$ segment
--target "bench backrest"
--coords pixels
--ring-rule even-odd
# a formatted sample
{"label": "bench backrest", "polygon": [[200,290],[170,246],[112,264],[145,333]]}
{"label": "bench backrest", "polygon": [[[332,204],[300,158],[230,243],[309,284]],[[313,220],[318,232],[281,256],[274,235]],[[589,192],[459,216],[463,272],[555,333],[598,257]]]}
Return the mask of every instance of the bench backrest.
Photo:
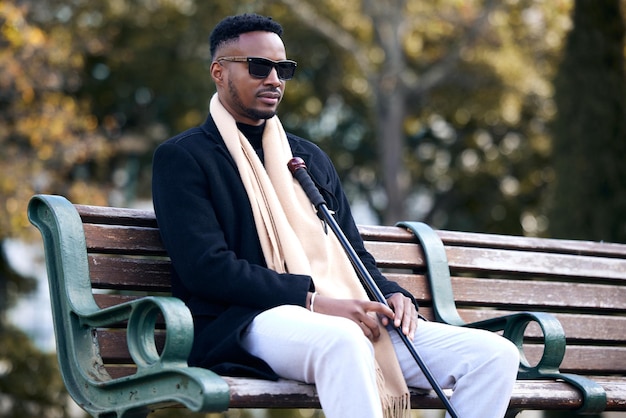
{"label": "bench backrest", "polygon": [[[588,375],[624,375],[626,371],[626,245],[597,243],[442,231],[436,231],[445,246],[456,307],[463,321],[472,322],[520,311],[540,311],[553,313],[561,322],[567,335],[567,349],[560,371]],[[83,223],[89,260],[89,268],[95,300],[101,308],[146,295],[167,295],[170,291],[170,264],[161,242],[154,213],[150,211],[76,205]],[[412,292],[420,303],[420,312],[431,320],[435,317],[424,255],[421,247],[412,233],[400,227],[360,226],[360,230],[368,248],[388,277]],[[111,374],[117,376],[130,373],[132,361],[126,348],[123,324],[118,327],[98,330],[101,354]],[[530,364],[542,356],[542,345],[538,343],[540,331],[528,326],[524,350]],[[158,331],[155,339],[160,344]]]}
{"label": "bench backrest", "polygon": [[[504,311],[538,311],[551,313],[562,323],[567,339],[566,353],[560,371],[588,375],[626,374],[626,245],[618,244],[467,233],[438,231],[446,247],[446,252],[452,276],[455,298],[461,316],[469,322],[502,315]],[[533,330],[529,330],[529,348],[525,351],[528,358],[537,358],[540,354],[539,347],[532,347]]]}

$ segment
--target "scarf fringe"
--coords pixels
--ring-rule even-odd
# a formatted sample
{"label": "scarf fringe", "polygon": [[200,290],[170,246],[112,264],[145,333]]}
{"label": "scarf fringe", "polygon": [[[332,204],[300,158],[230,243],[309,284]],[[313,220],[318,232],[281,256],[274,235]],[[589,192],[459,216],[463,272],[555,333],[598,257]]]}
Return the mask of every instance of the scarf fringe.
{"label": "scarf fringe", "polygon": [[384,418],[411,418],[410,401],[410,397],[408,394],[400,397],[386,396],[385,399],[382,399],[383,414]]}
{"label": "scarf fringe", "polygon": [[384,418],[411,418],[411,414],[410,393],[401,391],[401,395],[394,395],[389,392],[383,373],[380,367],[376,367],[376,381],[379,392],[383,415]]}

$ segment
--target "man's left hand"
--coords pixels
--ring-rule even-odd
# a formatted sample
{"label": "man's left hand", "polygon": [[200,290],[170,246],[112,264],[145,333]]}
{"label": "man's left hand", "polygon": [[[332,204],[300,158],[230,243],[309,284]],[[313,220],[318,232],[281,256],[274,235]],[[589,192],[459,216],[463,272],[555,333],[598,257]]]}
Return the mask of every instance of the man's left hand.
{"label": "man's left hand", "polygon": [[[412,340],[413,340],[418,321],[417,309],[410,299],[401,293],[395,293],[387,298],[387,303],[394,312],[394,327],[402,327],[402,332]],[[388,318],[384,317],[382,319],[382,323],[386,326],[388,322]]]}

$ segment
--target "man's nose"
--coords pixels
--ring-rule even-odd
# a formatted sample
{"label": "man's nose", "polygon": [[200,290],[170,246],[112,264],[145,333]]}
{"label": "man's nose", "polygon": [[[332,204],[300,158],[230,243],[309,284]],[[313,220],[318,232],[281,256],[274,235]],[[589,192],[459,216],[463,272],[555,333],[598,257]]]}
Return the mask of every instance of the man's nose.
{"label": "man's nose", "polygon": [[271,70],[267,77],[266,76],[265,82],[268,84],[276,85],[280,85],[282,82],[278,76],[277,70],[274,66]]}

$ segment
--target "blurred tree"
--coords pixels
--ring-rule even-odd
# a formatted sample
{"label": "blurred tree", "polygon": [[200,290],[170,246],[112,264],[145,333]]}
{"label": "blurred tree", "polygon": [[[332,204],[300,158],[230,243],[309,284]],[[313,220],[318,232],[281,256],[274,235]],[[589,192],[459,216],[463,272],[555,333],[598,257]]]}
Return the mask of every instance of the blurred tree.
{"label": "blurred tree", "polygon": [[[353,200],[367,201],[384,223],[392,223],[403,217],[422,219],[440,227],[522,233],[522,220],[527,212],[535,212],[541,191],[550,179],[550,172],[544,168],[549,142],[543,125],[553,114],[549,81],[567,24],[570,1],[562,0],[548,4],[535,0],[497,2],[476,0],[466,2],[406,0],[393,2],[276,0],[266,3],[244,1],[237,4],[166,0],[93,3],[52,1],[37,9],[38,19],[51,29],[61,25],[72,33],[74,47],[84,58],[77,96],[89,101],[102,133],[119,148],[108,167],[114,174],[110,203],[125,206],[136,196],[149,198],[151,149],[164,138],[203,120],[213,87],[208,76],[209,55],[206,39],[213,24],[227,14],[246,12],[269,13],[285,26],[288,53],[300,62],[297,78],[289,83],[280,115],[288,129],[314,140],[331,154]],[[541,222],[538,227],[527,233],[541,233]]]}
{"label": "blurred tree", "polygon": [[28,21],[28,9],[3,0],[0,7],[0,145],[3,150],[0,167],[0,194],[2,203],[0,221],[0,240],[5,237],[22,235],[29,225],[26,216],[26,205],[30,196],[35,192],[55,191],[82,200],[86,199],[106,203],[104,190],[107,182],[97,175],[103,161],[110,155],[111,147],[103,136],[97,133],[97,120],[92,114],[89,102],[75,97],[82,83],[79,73],[83,64],[83,56],[72,48],[70,33],[59,28],[46,32]]}
{"label": "blurred tree", "polygon": [[[310,129],[309,135],[330,151],[354,199],[364,197],[388,225],[404,217],[424,220],[438,227],[514,233],[541,234],[546,222],[524,222],[525,218],[536,219],[541,192],[550,180],[550,172],[545,165],[550,143],[544,126],[554,113],[550,83],[564,34],[570,22],[567,16],[571,2],[509,1],[424,1],[416,0],[372,2],[357,0],[339,3],[330,1],[276,0],[277,4],[287,4],[292,15],[321,38],[310,45],[300,38],[295,51],[305,51],[302,68],[319,69],[323,81],[304,91],[314,95],[303,105],[320,109],[317,129]],[[291,29],[288,38],[298,31]],[[300,76],[298,89],[304,84]]]}
{"label": "blurred tree", "polygon": [[99,130],[115,148],[102,173],[109,173],[108,201],[118,206],[128,205],[136,197],[150,199],[150,164],[152,148],[167,137],[203,120],[213,87],[208,76],[209,53],[206,40],[212,26],[227,13],[254,12],[270,14],[285,26],[287,51],[301,63],[296,78],[289,83],[280,115],[287,128],[319,143],[335,161],[352,200],[366,201],[382,222],[389,224],[403,218],[423,219],[438,227],[517,233],[541,234],[544,222],[535,222],[535,229],[522,230],[523,219],[537,212],[539,197],[552,174],[545,166],[550,143],[544,127],[554,111],[549,83],[567,24],[570,0],[547,3],[535,0],[497,2],[488,0],[454,1],[396,0],[392,2],[277,0],[270,2],[243,1],[238,3],[161,0],[93,3],[52,1],[37,9],[36,19],[49,31],[66,30],[73,34],[72,45],[85,62],[77,74],[82,83],[75,96],[89,102]]}
{"label": "blurred tree", "polygon": [[564,54],[555,83],[558,113],[553,125],[554,137],[554,151],[552,157],[556,180],[551,196],[550,231],[554,237],[626,242],[626,171],[626,167],[621,161],[626,155],[626,75],[624,67],[625,36],[624,11],[620,9],[620,0],[610,0],[599,2],[588,0],[576,0],[573,15],[574,25],[568,36]]}
{"label": "blurred tree", "polygon": [[[91,3],[83,1],[70,3],[53,0],[37,8],[33,19],[44,28],[43,37],[60,41],[76,55],[63,61],[74,83],[65,82],[64,89],[87,116],[73,119],[89,126],[93,137],[107,138],[98,143],[107,149],[108,157],[97,158],[93,152],[87,161],[67,161],[57,178],[85,177],[94,184],[103,184],[99,197],[83,196],[83,203],[107,200],[110,204],[129,205],[137,196],[150,199],[150,154],[156,144],[176,132],[202,121],[213,89],[207,71],[209,59],[206,39],[212,25],[224,15],[247,11],[270,14],[285,25],[288,53],[301,62],[296,79],[290,82],[280,115],[288,128],[319,143],[331,154],[353,200],[367,201],[385,223],[392,223],[402,217],[426,220],[436,226],[458,229],[534,234],[542,234],[547,223],[538,210],[541,195],[554,174],[547,164],[551,141],[545,126],[555,112],[550,83],[565,32],[569,27],[570,1],[545,2],[534,0],[496,2],[476,0],[467,2],[407,0],[385,3],[354,0],[342,3],[281,0],[265,3],[246,1],[236,4],[165,0]],[[39,190],[67,190],[68,186],[51,185],[48,176],[34,174]],[[22,208],[11,190],[8,204],[18,214]],[[77,138],[76,127],[64,138]]]}
{"label": "blurred tree", "polygon": [[0,345],[0,416],[7,418],[76,418],[76,414],[72,412],[72,404],[65,389],[58,370],[55,354],[44,354],[34,346],[29,337],[19,330],[5,324],[0,333],[1,344]]}
{"label": "blurred tree", "polygon": [[[405,124],[410,102],[423,103],[425,97],[448,77],[458,65],[461,51],[471,46],[486,25],[486,18],[498,3],[491,1],[481,4],[470,4],[468,8],[476,10],[457,19],[451,14],[436,21],[440,24],[451,24],[450,18],[459,26],[448,40],[446,35],[440,37],[428,57],[416,66],[411,66],[409,61],[421,59],[415,53],[423,48],[423,37],[429,29],[420,27],[420,23],[427,22],[425,16],[446,7],[445,2],[432,3],[401,0],[377,1],[367,0],[344,3],[340,6],[330,2],[309,2],[297,0],[282,0],[300,20],[335,44],[354,62],[356,72],[342,75],[349,91],[365,100],[365,113],[371,117],[374,133],[377,143],[376,149],[380,162],[376,170],[382,174],[381,185],[385,195],[385,204],[381,214],[385,223],[392,223],[407,216],[405,204],[411,181],[405,168],[406,134]],[[444,53],[444,45],[450,47]]]}
{"label": "blurred tree", "polygon": [[18,276],[11,268],[3,250],[3,244],[7,238],[27,235],[26,205],[33,192],[56,190],[79,199],[90,193],[97,196],[102,188],[86,188],[89,179],[82,176],[81,166],[96,166],[99,158],[108,151],[106,144],[94,131],[94,118],[90,117],[89,106],[71,96],[78,86],[76,70],[81,64],[81,57],[72,52],[67,41],[68,34],[60,32],[47,33],[27,21],[27,9],[7,1],[0,1],[0,146],[3,150],[0,156],[0,342],[0,414],[4,417],[68,417],[70,403],[59,374],[54,355],[41,353],[23,332],[8,324],[6,312],[20,296],[35,289],[35,279]]}

